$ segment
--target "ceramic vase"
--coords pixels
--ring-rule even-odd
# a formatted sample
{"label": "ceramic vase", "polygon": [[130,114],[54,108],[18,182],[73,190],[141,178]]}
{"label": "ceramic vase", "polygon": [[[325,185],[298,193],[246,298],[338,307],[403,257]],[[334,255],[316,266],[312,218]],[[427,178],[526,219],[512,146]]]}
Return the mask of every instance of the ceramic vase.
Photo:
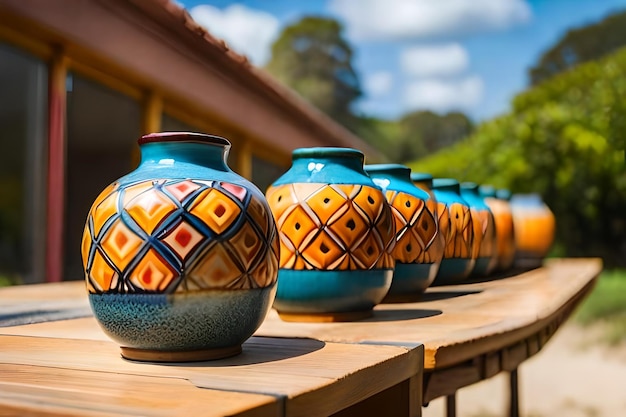
{"label": "ceramic vase", "polygon": [[184,361],[214,359],[241,353],[241,345],[260,325],[272,304],[275,295],[279,256],[279,244],[276,226],[264,196],[254,185],[229,169],[226,160],[231,145],[225,138],[189,133],[156,133],[140,138],[141,160],[138,168],[108,186],[96,199],[88,215],[82,241],[82,256],[89,299],[94,314],[104,332],[121,345],[122,355],[130,359],[153,361]]}
{"label": "ceramic vase", "polygon": [[433,183],[433,191],[437,199],[440,230],[447,229],[445,244],[444,255],[433,285],[457,284],[468,278],[475,265],[475,258],[473,258],[473,247],[474,233],[471,213],[469,205],[460,195],[460,186],[457,180],[446,178],[434,178]]}
{"label": "ceramic vase", "polygon": [[408,167],[396,164],[382,164],[378,165],[366,165],[365,170],[372,179],[383,191],[392,211],[395,223],[396,242],[393,254],[395,261],[395,267],[391,287],[383,302],[405,302],[416,301],[428,286],[433,282],[443,256],[443,246],[436,245],[438,234],[437,224],[435,217],[426,205],[430,197],[426,192],[420,189],[413,184],[410,177],[411,172]]}
{"label": "ceramic vase", "polygon": [[[413,172],[410,176],[412,182],[416,186],[427,193],[429,197],[426,201],[426,206],[433,215],[436,223],[438,232],[433,243],[429,249],[423,253],[417,261],[425,263],[435,262],[437,259],[441,260],[444,253],[449,220],[448,209],[440,210],[436,197],[432,189],[432,185],[433,179],[432,175],[427,173]],[[440,221],[439,214],[443,216],[445,221]]]}
{"label": "ceramic vase", "polygon": [[469,204],[472,217],[472,221],[474,233],[473,250],[472,257],[476,259],[471,275],[478,277],[484,277],[490,275],[495,269],[498,263],[495,224],[495,219],[493,214],[484,200],[480,195],[478,189],[478,184],[470,182],[465,182],[461,184],[461,195]]}
{"label": "ceramic vase", "polygon": [[552,212],[538,194],[514,194],[510,201],[515,229],[516,252],[515,259],[515,265],[522,267],[537,267],[541,265],[543,259],[548,253],[554,240],[555,228],[555,218]]}
{"label": "ceramic vase", "polygon": [[497,190],[492,186],[482,184],[479,188],[479,194],[483,197],[485,202],[492,212],[494,216],[496,235],[496,247],[497,259],[496,271],[508,271],[513,265],[515,254],[515,232],[511,208],[509,203],[510,193],[506,190]]}
{"label": "ceramic vase", "polygon": [[294,150],[292,167],[268,189],[266,195],[278,227],[281,247],[278,288],[274,306],[283,320],[292,321],[350,321],[370,316],[374,306],[382,301],[391,286],[394,262],[391,254],[395,240],[393,216],[382,192],[363,170],[364,155],[358,150],[347,148],[305,148]]}

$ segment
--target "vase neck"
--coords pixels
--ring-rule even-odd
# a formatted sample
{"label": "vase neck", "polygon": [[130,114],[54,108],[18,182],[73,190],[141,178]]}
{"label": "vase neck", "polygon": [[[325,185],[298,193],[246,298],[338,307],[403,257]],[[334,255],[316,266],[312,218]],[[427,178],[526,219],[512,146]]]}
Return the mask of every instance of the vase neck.
{"label": "vase neck", "polygon": [[172,165],[176,163],[185,163],[203,166],[222,171],[229,171],[226,161],[229,153],[229,146],[227,145],[198,142],[190,141],[191,142],[180,141],[176,142],[154,142],[144,143],[140,145],[141,153],[141,165]]}

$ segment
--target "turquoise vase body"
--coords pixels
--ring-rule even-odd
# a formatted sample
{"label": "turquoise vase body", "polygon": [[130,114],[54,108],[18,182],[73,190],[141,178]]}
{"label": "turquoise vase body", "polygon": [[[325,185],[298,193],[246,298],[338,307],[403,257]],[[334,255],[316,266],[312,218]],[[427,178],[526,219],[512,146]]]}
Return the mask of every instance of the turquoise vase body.
{"label": "turquoise vase body", "polygon": [[271,306],[275,295],[279,253],[277,229],[264,196],[254,185],[229,169],[225,161],[231,144],[225,139],[207,135],[186,133],[149,134],[140,139],[141,161],[138,168],[107,187],[96,199],[88,215],[81,248],[90,303],[96,318],[105,332],[122,346],[122,354],[129,359],[175,361],[210,359],[232,355],[241,351],[241,345],[259,327]]}
{"label": "turquoise vase body", "polygon": [[479,193],[479,188],[478,184],[467,182],[461,184],[460,191],[463,198],[470,206],[471,213],[474,232],[473,251],[472,257],[476,259],[471,275],[477,277],[484,277],[490,275],[495,269],[498,263],[496,229],[494,216],[489,207]]}
{"label": "turquoise vase body", "polygon": [[460,187],[457,180],[436,178],[433,181],[433,191],[438,202],[440,225],[440,230],[447,229],[444,254],[439,270],[433,285],[454,284],[462,282],[469,276],[475,265],[475,260],[472,256],[473,248],[473,226],[470,208],[468,204],[460,195]]}
{"label": "turquoise vase body", "polygon": [[[379,165],[368,165],[364,168],[375,184],[382,189],[394,215],[396,239],[393,255],[396,263],[391,287],[383,302],[408,302],[417,300],[420,296],[433,281],[438,271],[443,253],[443,247],[438,248],[436,256],[432,246],[436,243],[438,236],[438,228],[436,218],[427,206],[430,196],[424,191],[415,186],[411,180],[409,167],[396,164],[381,164]],[[432,255],[426,260],[428,254]]]}
{"label": "turquoise vase body", "polygon": [[388,291],[391,284],[394,264],[391,252],[394,236],[394,224],[390,209],[381,191],[363,171],[363,154],[359,151],[347,148],[305,148],[294,150],[292,167],[268,189],[266,195],[278,227],[281,245],[281,253],[277,295],[274,306],[282,319],[298,321],[329,321],[354,320],[371,315],[372,308],[381,301]]}

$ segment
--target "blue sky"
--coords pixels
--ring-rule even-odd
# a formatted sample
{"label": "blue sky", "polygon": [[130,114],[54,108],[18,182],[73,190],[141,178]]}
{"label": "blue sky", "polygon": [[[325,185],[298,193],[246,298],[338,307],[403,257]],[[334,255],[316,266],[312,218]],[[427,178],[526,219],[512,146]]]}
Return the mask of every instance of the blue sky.
{"label": "blue sky", "polygon": [[568,29],[597,21],[613,11],[626,9],[626,0],[298,0],[178,0],[195,18],[216,36],[225,39],[233,49],[249,57],[254,64],[261,66],[269,59],[271,43],[285,26],[295,22],[305,15],[332,16],[343,23],[346,36],[355,51],[354,65],[364,90],[364,96],[355,106],[360,113],[385,118],[396,118],[409,111],[426,109],[441,113],[454,110],[463,111],[476,121],[486,120],[508,111],[510,99],[528,86],[527,71],[538,59],[543,51],[555,43]]}

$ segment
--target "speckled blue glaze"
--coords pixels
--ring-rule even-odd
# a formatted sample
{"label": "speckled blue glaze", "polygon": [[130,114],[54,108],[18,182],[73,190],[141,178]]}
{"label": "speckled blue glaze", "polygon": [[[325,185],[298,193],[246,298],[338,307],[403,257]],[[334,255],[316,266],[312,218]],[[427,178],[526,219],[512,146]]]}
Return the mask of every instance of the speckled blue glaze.
{"label": "speckled blue glaze", "polygon": [[[446,258],[444,255],[439,270],[432,285],[441,285],[456,284],[461,282],[468,278],[475,264],[475,259],[469,258]],[[432,189],[438,201],[447,205],[456,203],[468,206],[468,203],[460,196],[460,185],[457,180],[448,178],[434,178]]]}
{"label": "speckled blue glaze", "polygon": [[[439,268],[440,263],[423,264],[415,263],[404,263],[396,261],[392,283],[388,293],[384,301],[409,301],[423,293],[434,280]],[[375,165],[365,165],[365,172],[370,176],[375,184],[385,191],[387,190],[405,193],[424,201],[429,200],[429,194],[414,185],[411,179],[411,169],[401,164],[377,164]]]}
{"label": "speckled blue glaze", "polygon": [[89,294],[89,301],[101,327],[108,336],[124,347],[158,351],[187,351],[239,346],[254,333],[261,324],[271,306],[276,290],[276,284],[270,287],[235,291],[223,290],[214,290],[183,294]]}
{"label": "speckled blue glaze", "polygon": [[354,312],[370,310],[381,301],[388,291],[392,281],[393,270],[341,271],[319,271],[315,270],[305,271],[300,270],[280,269],[279,274],[279,282],[274,307],[278,312],[285,311],[290,313],[311,314],[333,312]]}

